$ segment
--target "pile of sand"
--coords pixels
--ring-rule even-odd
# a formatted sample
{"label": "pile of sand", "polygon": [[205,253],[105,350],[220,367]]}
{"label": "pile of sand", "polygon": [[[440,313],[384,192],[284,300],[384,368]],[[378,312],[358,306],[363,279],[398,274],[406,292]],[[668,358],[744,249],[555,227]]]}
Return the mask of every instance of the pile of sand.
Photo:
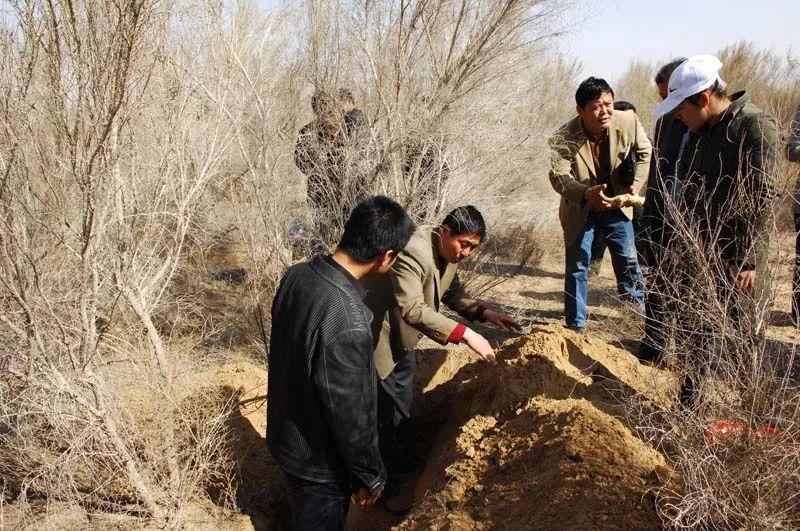
{"label": "pile of sand", "polygon": [[[658,388],[662,396],[650,395],[653,400],[666,400],[675,385],[668,374],[639,364],[631,354],[599,340],[577,335],[558,326],[536,328],[529,336],[509,341],[501,348],[497,367],[468,363],[420,397],[420,416],[436,413],[443,420],[415,492],[418,505],[398,525],[398,529],[488,529],[661,528],[655,508],[654,493],[671,475],[662,455],[642,442],[616,417],[619,400],[627,394],[647,394]],[[441,380],[441,367],[425,367],[424,352],[420,361],[425,370]]]}

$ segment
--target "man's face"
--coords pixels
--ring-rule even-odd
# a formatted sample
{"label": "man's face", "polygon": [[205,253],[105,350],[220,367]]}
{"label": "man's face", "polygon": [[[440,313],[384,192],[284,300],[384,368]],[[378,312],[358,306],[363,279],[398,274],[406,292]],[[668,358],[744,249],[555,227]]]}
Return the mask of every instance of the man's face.
{"label": "man's face", "polygon": [[700,97],[697,105],[685,99],[673,112],[675,116],[685,124],[687,128],[694,132],[699,132],[707,122],[709,118],[708,106],[710,99],[707,93],[702,93]]}
{"label": "man's face", "polygon": [[668,95],[668,83],[660,83],[662,84],[657,84],[657,87],[659,95],[661,99],[662,100],[666,99]]}
{"label": "man's face", "polygon": [[438,248],[440,256],[447,262],[453,264],[458,263],[470,256],[475,249],[481,244],[481,239],[479,235],[474,233],[465,233],[456,235],[452,235],[449,227],[443,226],[439,231],[439,244]]}
{"label": "man's face", "polygon": [[599,134],[608,129],[610,125],[613,112],[614,98],[610,92],[605,92],[595,99],[588,102],[584,108],[577,107],[577,111],[586,129],[593,134]]}
{"label": "man's face", "polygon": [[345,115],[349,113],[354,109],[355,109],[355,105],[353,101],[348,99],[339,99],[339,105],[342,112]]}

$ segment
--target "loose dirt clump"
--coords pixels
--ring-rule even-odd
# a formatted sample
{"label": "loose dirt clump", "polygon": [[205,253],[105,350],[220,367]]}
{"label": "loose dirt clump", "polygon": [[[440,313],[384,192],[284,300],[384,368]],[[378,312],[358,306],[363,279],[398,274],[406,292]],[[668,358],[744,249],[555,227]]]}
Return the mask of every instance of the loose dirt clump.
{"label": "loose dirt clump", "polygon": [[[616,417],[618,400],[632,394],[649,394],[653,401],[665,400],[675,385],[667,373],[638,364],[631,354],[601,341],[574,334],[555,325],[535,329],[528,336],[506,342],[501,348],[497,367],[466,363],[448,382],[440,384],[420,398],[420,418],[433,414],[445,418],[428,457],[427,465],[417,484],[416,495],[419,503],[397,529],[573,529],[582,528],[657,529],[662,526],[656,512],[654,492],[672,476],[663,456],[636,437],[629,427]],[[663,389],[661,397],[652,389]]]}

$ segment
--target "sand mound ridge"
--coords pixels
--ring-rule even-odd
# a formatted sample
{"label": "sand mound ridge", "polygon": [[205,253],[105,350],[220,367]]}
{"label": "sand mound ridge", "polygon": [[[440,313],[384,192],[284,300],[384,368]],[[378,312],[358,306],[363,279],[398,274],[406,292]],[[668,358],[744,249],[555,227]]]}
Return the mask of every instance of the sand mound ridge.
{"label": "sand mound ridge", "polygon": [[401,529],[494,529],[661,528],[655,508],[654,491],[671,475],[662,455],[642,442],[617,417],[618,400],[631,393],[646,394],[662,388],[664,396],[649,396],[655,400],[665,400],[673,385],[667,373],[638,364],[630,353],[596,339],[578,335],[557,326],[536,327],[528,336],[508,341],[501,348],[497,367],[466,363],[446,382],[439,367],[426,366],[425,352],[420,355],[421,372],[431,372],[433,384],[419,400],[421,418],[438,411],[443,421],[416,489],[418,504],[396,528]]}

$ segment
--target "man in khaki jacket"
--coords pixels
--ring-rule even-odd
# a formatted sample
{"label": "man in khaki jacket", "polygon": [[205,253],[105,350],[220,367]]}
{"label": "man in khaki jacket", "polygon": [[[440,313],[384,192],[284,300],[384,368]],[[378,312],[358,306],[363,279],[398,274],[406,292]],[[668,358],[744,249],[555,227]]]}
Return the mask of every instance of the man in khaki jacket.
{"label": "man in khaki jacket", "polygon": [[399,471],[409,463],[403,461],[403,451],[395,437],[396,428],[409,418],[413,391],[413,380],[416,363],[414,347],[424,335],[441,344],[464,342],[485,360],[494,363],[494,352],[486,339],[470,328],[440,313],[442,303],[467,320],[489,322],[504,329],[519,329],[519,325],[508,316],[470,297],[460,284],[456,266],[483,242],[486,232],[485,223],[480,213],[472,205],[457,208],[448,214],[440,226],[434,229],[420,227],[399,256],[389,275],[389,282],[375,276],[367,286],[368,294],[365,302],[373,313],[373,335],[376,340],[375,363],[380,380],[379,393],[379,423],[387,468]]}
{"label": "man in khaki jacket", "polygon": [[[586,323],[586,302],[588,290],[588,271],[591,255],[591,245],[597,231],[604,240],[610,252],[619,293],[636,302],[641,307],[643,303],[643,282],[635,248],[631,207],[623,207],[617,196],[636,193],[645,187],[651,154],[651,144],[634,111],[614,111],[614,92],[604,80],[591,77],[581,83],[576,93],[577,116],[561,127],[549,140],[553,155],[550,180],[553,187],[561,196],[559,215],[564,235],[566,260],[565,285],[565,321],[569,328],[582,332]],[[630,156],[635,159],[633,184],[626,186],[621,182],[623,162]]]}

